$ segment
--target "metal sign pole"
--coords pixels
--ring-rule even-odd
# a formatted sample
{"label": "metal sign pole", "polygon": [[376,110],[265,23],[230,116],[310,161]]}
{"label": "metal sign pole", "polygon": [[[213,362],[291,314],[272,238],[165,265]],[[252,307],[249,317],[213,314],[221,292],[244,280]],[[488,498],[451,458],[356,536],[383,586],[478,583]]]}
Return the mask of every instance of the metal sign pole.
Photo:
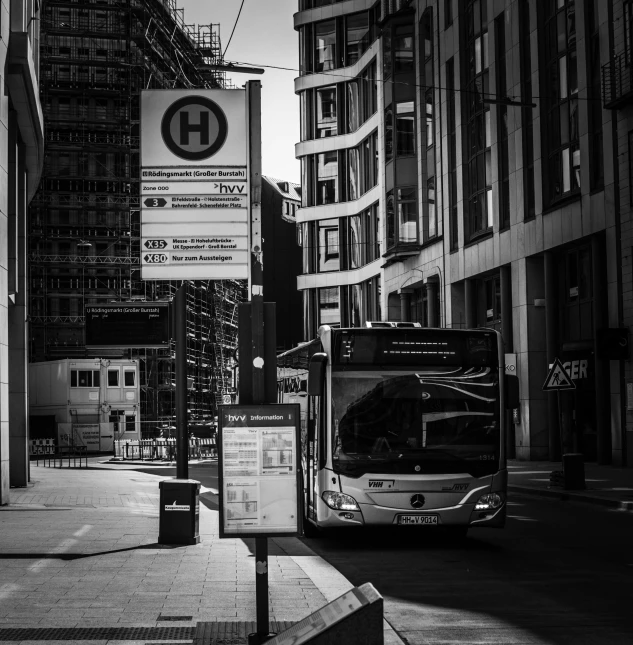
{"label": "metal sign pole", "polygon": [[187,416],[187,358],[186,335],[186,317],[187,285],[184,283],[177,291],[174,299],[175,315],[176,363],[175,367],[176,391],[176,429],[177,479],[188,479],[188,439]]}
{"label": "metal sign pole", "polygon": [[[249,173],[251,186],[250,207],[250,249],[251,255],[250,284],[252,351],[252,392],[254,405],[265,403],[264,354],[264,317],[261,206],[261,83],[257,81],[247,81],[246,87],[248,126]],[[256,645],[263,643],[269,639],[268,568],[268,557],[267,538],[256,537],[256,603],[257,633],[249,636],[249,644]]]}

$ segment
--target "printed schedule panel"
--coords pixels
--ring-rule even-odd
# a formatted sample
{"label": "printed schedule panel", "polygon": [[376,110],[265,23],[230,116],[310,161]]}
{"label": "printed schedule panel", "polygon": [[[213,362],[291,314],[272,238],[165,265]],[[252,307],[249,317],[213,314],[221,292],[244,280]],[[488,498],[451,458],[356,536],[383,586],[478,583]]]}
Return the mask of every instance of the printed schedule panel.
{"label": "printed schedule panel", "polygon": [[295,536],[300,535],[300,511],[299,406],[294,404],[282,405],[225,405],[219,407],[219,475],[220,537],[250,536],[256,537]]}

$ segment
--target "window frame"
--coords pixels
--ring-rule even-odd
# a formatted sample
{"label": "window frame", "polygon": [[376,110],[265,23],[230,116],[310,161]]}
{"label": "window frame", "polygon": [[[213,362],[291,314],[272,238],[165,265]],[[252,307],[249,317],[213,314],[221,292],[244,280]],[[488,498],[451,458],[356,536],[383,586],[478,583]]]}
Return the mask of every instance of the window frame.
{"label": "window frame", "polygon": [[[137,386],[137,371],[135,367],[123,367],[123,387],[129,389],[135,389]],[[128,374],[133,374],[133,382],[130,386],[126,383]]]}
{"label": "window frame", "polygon": [[[107,367],[107,388],[121,388],[120,382],[121,384],[120,375],[120,367]],[[117,381],[115,385],[110,385],[110,374],[114,374],[115,372],[117,376],[116,381]]]}

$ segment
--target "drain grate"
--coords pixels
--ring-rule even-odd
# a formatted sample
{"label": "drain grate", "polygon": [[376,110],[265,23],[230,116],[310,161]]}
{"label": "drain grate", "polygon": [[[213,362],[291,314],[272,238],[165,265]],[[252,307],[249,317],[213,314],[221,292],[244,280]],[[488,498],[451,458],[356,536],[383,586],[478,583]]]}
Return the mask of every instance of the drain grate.
{"label": "drain grate", "polygon": [[63,641],[86,640],[156,641],[193,640],[196,627],[100,627],[82,628],[0,628],[0,642],[13,641]]}
{"label": "drain grate", "polygon": [[[248,635],[257,631],[257,623],[254,621],[244,621],[238,622],[226,621],[218,621],[216,622],[198,622],[194,640],[194,645],[246,645],[248,642]],[[294,625],[295,623],[291,621],[269,621],[269,628],[272,633],[278,634],[285,631]]]}
{"label": "drain grate", "polygon": [[170,616],[160,614],[156,621],[193,621],[193,616],[176,615]]}

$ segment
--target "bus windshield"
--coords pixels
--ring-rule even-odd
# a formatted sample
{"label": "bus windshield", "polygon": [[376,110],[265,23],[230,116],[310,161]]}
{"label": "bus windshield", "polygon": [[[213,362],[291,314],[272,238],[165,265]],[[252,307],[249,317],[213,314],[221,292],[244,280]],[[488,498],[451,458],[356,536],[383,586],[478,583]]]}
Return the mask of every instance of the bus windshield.
{"label": "bus windshield", "polygon": [[333,467],[335,471],[352,476],[359,476],[365,473],[468,473],[479,478],[499,470],[500,420],[498,369],[488,367],[456,367],[442,366],[434,369],[428,367],[416,372],[334,371],[332,375],[333,440]]}

